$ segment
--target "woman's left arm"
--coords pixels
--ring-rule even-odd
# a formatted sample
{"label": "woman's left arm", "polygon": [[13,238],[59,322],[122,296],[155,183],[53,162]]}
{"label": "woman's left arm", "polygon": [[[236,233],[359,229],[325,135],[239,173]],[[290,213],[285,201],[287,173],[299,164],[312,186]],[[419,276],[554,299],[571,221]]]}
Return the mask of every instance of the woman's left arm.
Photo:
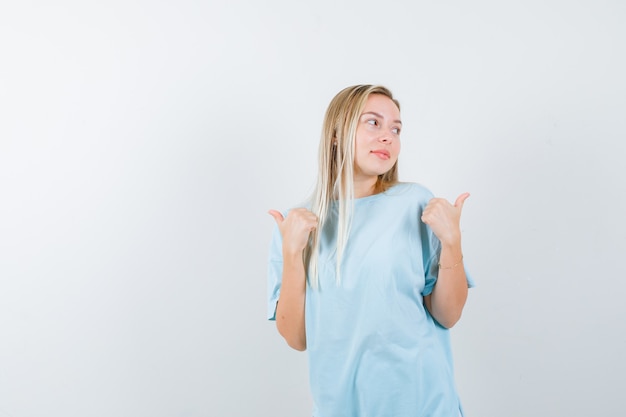
{"label": "woman's left arm", "polygon": [[464,201],[469,197],[469,193],[464,193],[459,196],[453,205],[444,199],[438,198],[431,199],[425,208],[422,215],[422,221],[430,227],[441,243],[441,252],[439,260],[439,269],[437,281],[431,294],[424,297],[424,303],[426,307],[438,323],[447,328],[453,327],[460,319],[468,294],[468,286],[463,261],[461,243],[460,218]]}

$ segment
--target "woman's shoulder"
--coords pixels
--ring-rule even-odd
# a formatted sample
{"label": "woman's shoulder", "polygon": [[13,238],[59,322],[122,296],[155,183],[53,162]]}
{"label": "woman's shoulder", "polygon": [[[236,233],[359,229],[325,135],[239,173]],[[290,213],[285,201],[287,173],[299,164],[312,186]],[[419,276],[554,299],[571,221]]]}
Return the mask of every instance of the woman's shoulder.
{"label": "woman's shoulder", "polygon": [[434,197],[434,194],[425,186],[419,183],[415,182],[400,182],[395,185],[386,191],[386,194],[391,196],[396,195],[403,195],[408,197],[408,198],[427,201]]}

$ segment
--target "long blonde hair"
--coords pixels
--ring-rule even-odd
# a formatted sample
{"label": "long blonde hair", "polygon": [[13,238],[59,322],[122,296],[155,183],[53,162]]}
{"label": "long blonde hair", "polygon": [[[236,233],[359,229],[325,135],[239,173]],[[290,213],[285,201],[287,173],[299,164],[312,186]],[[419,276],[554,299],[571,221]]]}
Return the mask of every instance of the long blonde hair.
{"label": "long blonde hair", "polygon": [[[358,122],[368,97],[372,94],[380,94],[390,98],[400,110],[399,102],[394,98],[390,90],[380,85],[356,85],[342,89],[332,100],[325,114],[319,149],[318,174],[316,187],[311,198],[311,211],[319,217],[318,226],[312,234],[305,252],[305,264],[308,268],[308,279],[313,288],[319,288],[318,264],[321,235],[327,219],[332,201],[337,200],[338,208],[336,262],[336,283],[340,283],[340,272],[341,264],[350,231],[354,199],[354,154],[356,133]],[[374,192],[379,193],[398,183],[398,165],[397,160],[391,169],[378,177]]]}

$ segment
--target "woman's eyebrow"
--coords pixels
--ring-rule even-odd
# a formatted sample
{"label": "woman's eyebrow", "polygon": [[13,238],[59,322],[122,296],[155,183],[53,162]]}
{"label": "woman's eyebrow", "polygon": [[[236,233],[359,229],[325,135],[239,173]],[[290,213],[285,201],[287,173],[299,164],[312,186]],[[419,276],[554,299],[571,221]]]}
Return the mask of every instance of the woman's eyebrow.
{"label": "woman's eyebrow", "polygon": [[[363,112],[361,116],[366,115],[368,114],[373,115],[379,118],[384,119],[384,115],[383,117],[381,114],[371,111],[367,112]],[[401,120],[397,119],[399,120],[394,120],[393,122],[398,124],[402,124]]]}

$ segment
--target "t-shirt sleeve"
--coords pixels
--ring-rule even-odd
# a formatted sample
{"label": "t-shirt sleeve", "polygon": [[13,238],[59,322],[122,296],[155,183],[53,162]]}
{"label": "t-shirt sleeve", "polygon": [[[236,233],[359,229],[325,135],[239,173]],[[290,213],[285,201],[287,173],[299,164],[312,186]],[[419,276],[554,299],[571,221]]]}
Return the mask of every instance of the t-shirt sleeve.
{"label": "t-shirt sleeve", "polygon": [[425,237],[426,242],[422,242],[425,279],[425,284],[421,295],[426,296],[431,294],[438,277],[438,262],[441,251],[441,246],[439,241],[437,238],[427,225],[423,224],[423,226],[426,230]]}
{"label": "t-shirt sleeve", "polygon": [[268,320],[275,320],[276,308],[279,297],[282,280],[283,261],[282,256],[282,238],[277,225],[275,225],[272,235],[269,254],[268,265],[268,269],[267,306],[267,316]]}

